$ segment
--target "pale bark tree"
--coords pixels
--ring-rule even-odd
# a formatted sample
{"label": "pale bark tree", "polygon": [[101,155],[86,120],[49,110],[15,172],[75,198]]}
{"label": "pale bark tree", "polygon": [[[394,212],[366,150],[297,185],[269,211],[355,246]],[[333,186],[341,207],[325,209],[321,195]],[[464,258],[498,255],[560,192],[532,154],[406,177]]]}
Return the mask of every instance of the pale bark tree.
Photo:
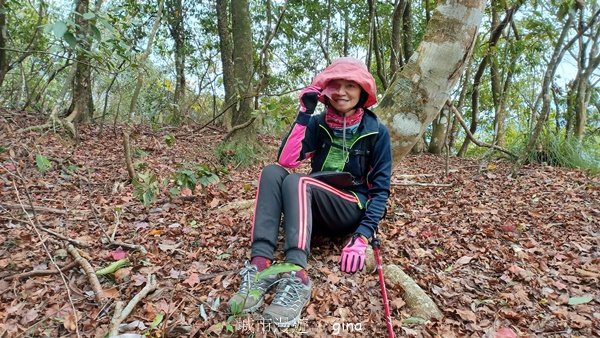
{"label": "pale bark tree", "polygon": [[390,129],[395,164],[407,153],[421,136],[425,129],[438,114],[448,99],[449,94],[460,78],[466,62],[470,57],[483,15],[485,0],[464,1],[444,0],[434,10],[423,39],[414,55],[399,73],[384,95],[376,110],[379,117]]}
{"label": "pale bark tree", "polygon": [[[410,151],[413,146],[422,136],[426,128],[438,114],[449,98],[449,94],[460,78],[465,64],[470,57],[484,12],[485,0],[471,0],[467,1],[443,0],[434,10],[423,39],[417,49],[402,70],[398,72],[377,108],[376,112],[384,124],[388,126],[391,136],[394,165]],[[401,285],[407,293],[405,298],[413,316],[427,319],[443,317],[435,304],[411,278],[395,265],[388,265],[386,269],[386,275],[391,283]]]}

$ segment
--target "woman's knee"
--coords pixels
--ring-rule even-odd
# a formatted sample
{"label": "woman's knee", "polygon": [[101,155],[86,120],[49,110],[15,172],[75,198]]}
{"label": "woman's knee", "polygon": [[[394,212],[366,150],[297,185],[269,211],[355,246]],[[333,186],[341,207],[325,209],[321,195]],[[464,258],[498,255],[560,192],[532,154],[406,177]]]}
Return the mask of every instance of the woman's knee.
{"label": "woman's knee", "polygon": [[282,181],[286,178],[285,177],[289,175],[289,172],[284,168],[278,165],[274,164],[269,164],[262,169],[261,176],[261,181],[262,181],[266,180],[271,182],[276,181]]}
{"label": "woman's knee", "polygon": [[282,189],[285,191],[295,191],[298,189],[300,178],[306,175],[304,175],[296,173],[292,173],[287,176],[284,178]]}

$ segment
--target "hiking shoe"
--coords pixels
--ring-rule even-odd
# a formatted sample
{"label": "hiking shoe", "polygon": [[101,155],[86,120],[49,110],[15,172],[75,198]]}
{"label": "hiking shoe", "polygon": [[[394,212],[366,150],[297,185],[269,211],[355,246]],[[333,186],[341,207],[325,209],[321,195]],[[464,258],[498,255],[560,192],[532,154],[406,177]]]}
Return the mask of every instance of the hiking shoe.
{"label": "hiking shoe", "polygon": [[304,284],[300,278],[296,276],[296,271],[282,276],[279,280],[275,295],[271,304],[265,310],[262,315],[264,320],[274,324],[281,328],[287,328],[296,325],[300,318],[303,308],[308,302],[311,296],[312,283],[309,281],[308,285]]}
{"label": "hiking shoe", "polygon": [[250,313],[255,311],[262,305],[265,293],[275,284],[278,278],[277,275],[273,275],[267,276],[259,280],[257,280],[258,271],[256,266],[246,262],[239,274],[242,280],[239,291],[228,301],[229,308],[232,314],[246,313]]}

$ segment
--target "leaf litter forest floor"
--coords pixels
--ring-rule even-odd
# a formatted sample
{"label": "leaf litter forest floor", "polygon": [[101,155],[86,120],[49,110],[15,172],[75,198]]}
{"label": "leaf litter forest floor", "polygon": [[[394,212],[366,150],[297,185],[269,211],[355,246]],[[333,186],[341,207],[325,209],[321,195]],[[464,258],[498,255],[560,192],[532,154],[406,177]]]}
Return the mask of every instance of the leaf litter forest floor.
{"label": "leaf litter forest floor", "polygon": [[[239,286],[238,272],[249,255],[252,203],[262,162],[250,168],[230,167],[228,174],[220,174],[221,183],[196,191],[195,195],[169,199],[168,184],[162,187],[156,201],[147,208],[134,198],[124,162],[120,133],[107,126],[101,135],[99,126],[80,126],[81,141],[76,147],[71,139],[52,132],[15,133],[16,129],[44,122],[34,116],[4,111],[0,113],[0,227],[0,337],[104,337],[118,300],[126,303],[143,288],[149,273],[156,275],[159,288],[141,300],[124,322],[131,332],[155,337],[220,336],[244,337],[299,336],[387,337],[377,273],[341,274],[336,263],[343,244],[340,240],[314,239],[308,270],[313,282],[312,298],[298,326],[282,331],[261,323],[259,315],[228,319],[226,302]],[[444,318],[421,325],[413,324],[399,286],[387,285],[396,336],[437,337],[587,337],[600,336],[600,179],[578,171],[539,165],[525,165],[517,178],[510,178],[510,163],[499,160],[486,162],[450,157],[447,177],[444,157],[428,155],[406,156],[396,170],[387,216],[380,226],[383,264],[397,264],[429,294],[444,313]],[[147,155],[141,158],[161,180],[175,172],[177,163],[216,164],[212,150],[225,134],[209,129],[198,131],[189,126],[156,132],[140,125],[132,137],[132,148],[143,150]],[[97,270],[126,255],[131,264],[112,275],[98,277],[106,298],[97,302],[84,270],[75,264],[65,242],[45,232],[35,231],[32,223],[90,245],[78,251]],[[116,241],[145,246],[147,253],[108,245],[106,238],[114,232]],[[25,276],[20,274],[55,269],[48,255],[64,270],[64,281],[59,274]],[[43,176],[36,168],[35,158],[38,153],[50,159],[52,166]],[[265,137],[262,141],[275,151],[280,140]],[[169,134],[175,135],[175,143],[168,147],[163,138]],[[32,214],[27,196],[38,209]],[[451,186],[415,185],[411,183],[442,184]]]}

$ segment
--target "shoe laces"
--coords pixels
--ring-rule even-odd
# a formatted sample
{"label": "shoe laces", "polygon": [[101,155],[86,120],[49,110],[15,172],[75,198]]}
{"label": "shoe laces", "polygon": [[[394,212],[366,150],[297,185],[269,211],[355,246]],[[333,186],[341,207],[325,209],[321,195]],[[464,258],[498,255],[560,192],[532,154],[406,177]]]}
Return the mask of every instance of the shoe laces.
{"label": "shoe laces", "polygon": [[273,300],[273,303],[282,306],[290,306],[299,301],[301,296],[301,292],[303,288],[303,284],[300,278],[296,277],[294,272],[288,276],[284,276],[276,282],[279,283],[277,287],[277,291]]}
{"label": "shoe laces", "polygon": [[242,281],[240,287],[240,293],[245,294],[249,292],[253,285],[257,274],[257,267],[246,262],[244,268],[242,268],[239,274],[242,277]]}

